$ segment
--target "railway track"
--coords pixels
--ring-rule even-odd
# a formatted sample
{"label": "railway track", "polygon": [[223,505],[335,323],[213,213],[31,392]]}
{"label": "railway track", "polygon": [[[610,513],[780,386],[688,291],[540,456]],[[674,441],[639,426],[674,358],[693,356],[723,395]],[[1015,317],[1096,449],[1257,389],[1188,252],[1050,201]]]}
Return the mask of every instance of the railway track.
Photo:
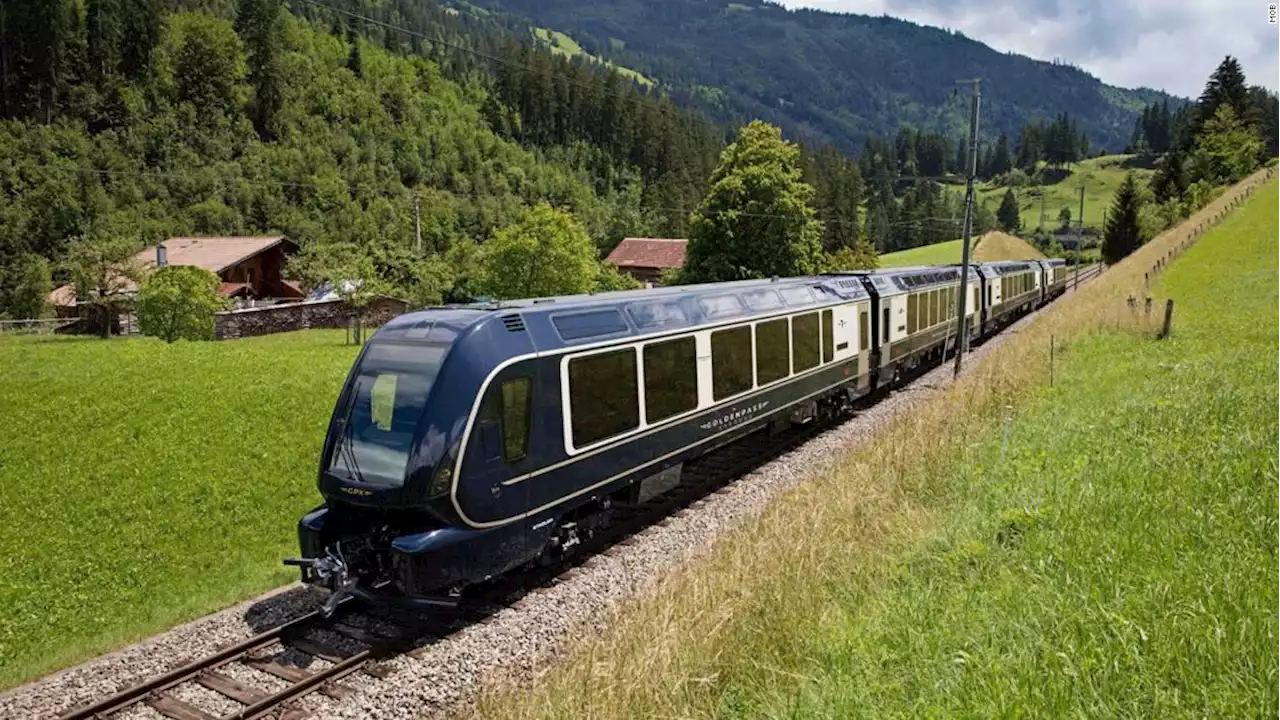
{"label": "railway track", "polygon": [[[574,552],[546,566],[533,566],[475,587],[459,608],[425,611],[410,619],[351,611],[349,603],[328,619],[315,611],[61,716],[60,720],[102,719],[125,716],[142,705],[171,720],[249,720],[272,717],[282,720],[304,720],[312,715],[297,701],[314,692],[339,701],[355,695],[355,690],[341,681],[357,673],[383,680],[395,671],[381,662],[402,653],[417,655],[423,644],[442,639],[463,627],[487,621],[502,609],[517,606],[525,596],[572,577],[583,564],[614,553],[634,542],[640,533],[696,509],[711,496],[728,490],[732,482],[846,420],[848,415],[815,420],[777,432],[762,428],[684,465],[680,485],[640,505],[616,510],[611,524],[576,547]],[[235,705],[234,712],[217,712],[176,696],[174,690],[191,683],[222,697],[224,706]],[[285,686],[272,692],[241,679],[259,672]],[[855,412],[873,405],[884,396],[883,392],[861,398],[852,406]],[[923,365],[901,380],[906,384],[937,366],[937,361]],[[1101,265],[1081,269],[1080,284],[1101,273]],[[1070,277],[1069,290],[1077,287],[1074,275]]]}
{"label": "railway track", "polygon": [[[392,634],[372,627],[388,618],[342,609],[328,620],[316,611],[60,716],[60,720],[120,718],[141,705],[172,720],[249,720],[272,717],[282,720],[301,720],[312,716],[296,702],[314,692],[339,701],[356,693],[340,681],[358,672],[382,680],[394,672],[379,662],[403,653],[416,654],[417,646],[444,638],[461,627],[482,622],[531,593],[573,576],[582,564],[634,542],[638,533],[680,512],[694,509],[710,495],[725,490],[734,480],[836,424],[816,420],[774,435],[763,429],[685,465],[681,485],[640,505],[618,512],[612,525],[576,547],[574,553],[546,567],[532,567],[480,586],[459,608],[424,612]],[[240,706],[235,712],[217,712],[175,696],[173,690],[191,682]],[[245,670],[265,674],[288,684],[272,693],[241,680]],[[310,670],[308,666],[324,663],[324,669]],[[227,672],[229,666],[239,666],[239,672]]]}

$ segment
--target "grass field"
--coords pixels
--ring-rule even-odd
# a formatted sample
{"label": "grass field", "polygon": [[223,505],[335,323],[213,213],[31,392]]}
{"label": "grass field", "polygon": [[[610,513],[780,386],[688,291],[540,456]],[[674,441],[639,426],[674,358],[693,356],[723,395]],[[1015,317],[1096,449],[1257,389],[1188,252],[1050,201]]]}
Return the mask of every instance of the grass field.
{"label": "grass field", "polygon": [[546,28],[534,28],[533,33],[536,38],[546,44],[554,54],[558,54],[570,58],[581,54],[595,62],[601,62],[613,69],[621,75],[637,82],[642,86],[649,87],[653,85],[653,80],[635,70],[604,60],[584,51],[579,44],[568,35],[564,33]]}
{"label": "grass field", "polygon": [[152,339],[89,339],[54,337],[0,338],[0,424],[7,429],[0,450],[0,637],[0,689],[65,666],[294,579],[296,572],[281,565],[281,558],[296,551],[296,518],[320,501],[314,482],[326,422],[356,349],[345,345],[343,331],[311,331],[229,342],[164,344]]}
{"label": "grass field", "polygon": [[[1187,225],[1168,232],[1021,330],[934,402],[905,415],[871,442],[841,459],[835,472],[805,484],[773,505],[761,519],[724,538],[710,555],[665,581],[654,596],[623,610],[529,689],[488,694],[474,712],[482,717],[920,717],[1259,717],[1278,704],[1277,629],[1276,376],[1278,188],[1273,180],[1251,202],[1206,236],[1162,276],[1153,293],[1177,300],[1173,337],[1157,342],[1151,322],[1126,310],[1125,296],[1142,290],[1142,272],[1185,237]],[[1193,218],[1192,225],[1224,206],[1221,200]],[[1050,338],[1058,348],[1050,375]]]}
{"label": "grass field", "polygon": [[[962,262],[962,244],[960,239],[886,254],[879,256],[880,267],[888,268],[921,265],[938,265]],[[971,251],[973,262],[984,262],[988,261],[1043,258],[1045,256],[1024,240],[1001,232],[992,232],[978,239]]]}
{"label": "grass field", "polygon": [[[1036,188],[1016,188],[1015,193],[1019,202],[1023,229],[1028,233],[1040,225],[1041,199],[1036,193],[1044,192],[1045,230],[1051,230],[1058,226],[1059,213],[1063,206],[1070,208],[1073,224],[1079,215],[1081,184],[1085,187],[1084,223],[1090,226],[1101,226],[1103,210],[1109,207],[1126,173],[1131,169],[1139,180],[1147,180],[1155,171],[1137,165],[1133,155],[1108,155],[1086,160],[1071,166],[1069,174],[1056,183]],[[988,200],[988,207],[995,212],[1007,188],[983,184],[978,189],[979,202]]]}

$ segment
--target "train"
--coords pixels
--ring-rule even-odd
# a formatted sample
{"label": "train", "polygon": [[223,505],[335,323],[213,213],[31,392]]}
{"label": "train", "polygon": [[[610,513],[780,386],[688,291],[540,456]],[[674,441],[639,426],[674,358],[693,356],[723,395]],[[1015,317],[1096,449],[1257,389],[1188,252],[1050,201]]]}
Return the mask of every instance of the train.
{"label": "train", "polygon": [[316,484],[324,502],[298,519],[299,557],[284,560],[300,569],[302,583],[328,588],[325,614],[347,600],[423,608],[457,605],[467,588],[533,563],[562,557],[609,523],[618,511],[643,503],[679,485],[682,465],[755,431],[839,416],[860,398],[894,386],[919,369],[942,360],[956,346],[961,292],[969,336],[979,341],[1066,292],[1067,268],[1060,259],[974,263],[969,266],[947,265],[844,272],[434,307],[400,315],[378,329],[364,345],[345,380],[327,428]]}

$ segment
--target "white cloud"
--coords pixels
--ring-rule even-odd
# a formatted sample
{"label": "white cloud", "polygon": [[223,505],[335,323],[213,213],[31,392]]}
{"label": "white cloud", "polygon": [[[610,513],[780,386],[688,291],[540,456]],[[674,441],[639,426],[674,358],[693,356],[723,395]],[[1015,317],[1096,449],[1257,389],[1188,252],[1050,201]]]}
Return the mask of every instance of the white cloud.
{"label": "white cloud", "polygon": [[785,6],[874,15],[885,14],[923,24],[955,29],[1000,51],[1010,51],[1044,60],[1058,59],[1082,68],[1110,84],[1126,87],[1148,86],[1191,98],[1198,97],[1209,75],[1228,53],[1240,61],[1248,81],[1277,91],[1280,60],[1277,26],[1267,24],[1265,3],[1248,0],[1067,0],[780,0]]}

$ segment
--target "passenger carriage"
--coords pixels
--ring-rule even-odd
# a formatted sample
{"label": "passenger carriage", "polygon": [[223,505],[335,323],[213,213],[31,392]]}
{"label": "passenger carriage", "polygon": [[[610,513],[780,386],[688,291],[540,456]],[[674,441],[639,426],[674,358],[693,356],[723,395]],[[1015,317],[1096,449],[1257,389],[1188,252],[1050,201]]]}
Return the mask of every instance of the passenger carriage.
{"label": "passenger carriage", "polygon": [[1043,267],[1036,261],[1001,261],[977,264],[978,271],[982,278],[983,308],[981,323],[981,336],[986,336],[996,333],[1005,326],[1041,305],[1043,279]]}
{"label": "passenger carriage", "polygon": [[1068,270],[1064,259],[1058,258],[1048,258],[1037,261],[1043,269],[1042,285],[1044,289],[1042,300],[1042,304],[1053,300],[1065,292],[1067,286]]}

